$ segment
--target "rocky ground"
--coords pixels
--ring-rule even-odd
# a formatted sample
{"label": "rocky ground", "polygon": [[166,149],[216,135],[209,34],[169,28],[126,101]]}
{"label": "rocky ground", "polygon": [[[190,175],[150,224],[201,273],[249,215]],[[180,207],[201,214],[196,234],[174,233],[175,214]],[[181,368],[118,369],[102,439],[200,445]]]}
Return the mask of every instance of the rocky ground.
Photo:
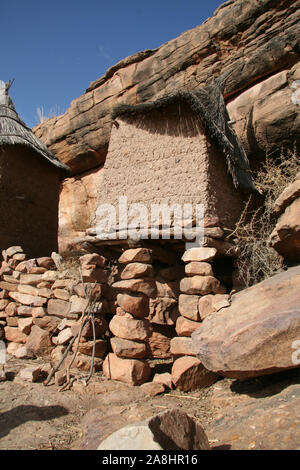
{"label": "rocky ground", "polygon": [[[278,374],[244,381],[221,379],[208,388],[188,393],[174,391],[152,397],[146,396],[141,387],[132,387],[122,383],[108,380],[100,373],[95,374],[87,388],[78,380],[74,385],[72,390],[61,392],[55,385],[44,387],[42,382],[30,383],[19,379],[18,373],[24,366],[24,361],[13,358],[8,361],[6,369],[8,381],[0,382],[0,450],[33,449],[46,450],[79,449],[94,450],[104,438],[116,430],[132,422],[140,421],[169,409],[175,408],[187,413],[203,426],[213,449],[300,449],[300,400],[299,369]],[[37,360],[28,360],[25,365],[36,364]],[[163,367],[163,364],[155,364],[154,367]]]}

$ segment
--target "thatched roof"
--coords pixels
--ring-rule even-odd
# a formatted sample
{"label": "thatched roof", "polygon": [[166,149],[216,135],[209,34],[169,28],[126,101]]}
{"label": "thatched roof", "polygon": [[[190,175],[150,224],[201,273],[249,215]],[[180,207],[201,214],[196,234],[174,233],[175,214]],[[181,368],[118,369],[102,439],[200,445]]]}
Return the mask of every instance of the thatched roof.
{"label": "thatched roof", "polygon": [[193,92],[178,92],[174,94],[163,97],[153,102],[144,103],[136,105],[131,105],[121,104],[116,106],[112,113],[112,118],[127,116],[137,117],[142,114],[149,113],[155,110],[167,111],[168,106],[174,104],[185,103],[190,107],[194,114],[200,118],[209,138],[219,147],[225,158],[228,170],[232,178],[234,187],[242,190],[246,192],[257,192],[251,176],[249,162],[244,150],[235,133],[228,123],[230,120],[221,91],[221,87],[217,81],[212,84]]}
{"label": "thatched roof", "polygon": [[70,169],[56,158],[47,148],[33,133],[19,117],[10,98],[7,96],[5,104],[0,104],[0,147],[4,145],[22,145],[30,148],[39,156],[43,158],[56,167],[60,171],[63,173],[69,173]]}

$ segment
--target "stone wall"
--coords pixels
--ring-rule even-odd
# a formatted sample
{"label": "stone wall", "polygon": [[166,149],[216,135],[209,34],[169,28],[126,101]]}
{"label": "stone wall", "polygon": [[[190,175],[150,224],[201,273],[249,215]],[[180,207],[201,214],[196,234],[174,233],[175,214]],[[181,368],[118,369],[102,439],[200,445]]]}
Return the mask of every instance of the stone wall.
{"label": "stone wall", "polygon": [[[83,255],[76,259],[63,260],[56,252],[50,257],[42,257],[28,260],[21,246],[14,246],[2,251],[3,260],[0,271],[0,331],[7,341],[7,353],[21,359],[42,357],[53,366],[57,365],[66,352],[66,359],[59,371],[61,375],[70,362],[77,347],[78,353],[72,366],[86,371],[90,370],[94,342],[92,326],[89,321],[84,327],[79,342],[77,337],[84,317],[90,307],[89,298],[97,299],[94,310],[95,324],[95,348],[94,371],[102,371],[106,377],[135,385],[139,385],[154,379],[154,363],[158,360],[163,362],[168,373],[161,376],[155,373],[155,382],[165,381],[186,390],[199,386],[199,381],[193,372],[199,371],[206,376],[201,386],[216,378],[215,374],[210,378],[191,351],[190,335],[204,318],[226,305],[226,290],[214,276],[210,264],[193,262],[185,267],[181,259],[182,253],[176,253],[166,246],[164,253],[156,247],[129,249],[109,260],[96,253]],[[194,285],[193,296],[183,284],[193,282],[193,275],[197,272],[196,281],[202,283],[201,289]],[[218,252],[213,248],[203,248],[204,252],[212,252],[212,259]]]}

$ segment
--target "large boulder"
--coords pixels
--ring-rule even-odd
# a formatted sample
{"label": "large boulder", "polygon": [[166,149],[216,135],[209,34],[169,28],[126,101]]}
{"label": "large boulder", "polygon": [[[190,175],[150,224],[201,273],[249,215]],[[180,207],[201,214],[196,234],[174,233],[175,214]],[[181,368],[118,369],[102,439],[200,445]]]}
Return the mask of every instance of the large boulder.
{"label": "large boulder", "polygon": [[279,217],[276,225],[270,237],[270,245],[282,256],[287,260],[294,263],[300,261],[300,173],[298,173],[295,180],[287,186],[280,196],[277,199],[274,204],[274,211]]}
{"label": "large boulder", "polygon": [[210,448],[208,439],[201,425],[196,422],[192,417],[181,411],[173,409],[152,417],[144,422],[134,423],[120,429],[113,433],[98,446],[98,450],[192,450],[209,450]]}
{"label": "large boulder", "polygon": [[194,349],[197,356],[208,370],[217,372],[224,376],[235,378],[243,378],[263,375],[298,366],[294,358],[294,342],[300,339],[300,265],[276,275],[260,283],[242,291],[232,296],[231,306],[209,315],[192,335]]}

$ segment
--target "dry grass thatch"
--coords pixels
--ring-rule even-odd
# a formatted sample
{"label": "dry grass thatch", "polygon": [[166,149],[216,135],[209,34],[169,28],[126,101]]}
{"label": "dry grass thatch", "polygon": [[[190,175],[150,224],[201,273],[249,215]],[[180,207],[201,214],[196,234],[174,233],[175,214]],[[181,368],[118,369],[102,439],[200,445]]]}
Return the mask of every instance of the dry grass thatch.
{"label": "dry grass thatch", "polygon": [[254,178],[256,186],[264,197],[264,205],[251,211],[251,195],[246,205],[242,215],[234,231],[228,238],[235,239],[239,252],[239,257],[236,263],[240,282],[246,287],[253,285],[273,275],[283,267],[283,260],[274,249],[269,246],[269,237],[276,223],[276,218],[273,211],[274,204],[279,195],[283,192],[287,185],[293,181],[300,170],[300,161],[296,151],[283,154],[276,159],[268,155],[264,164],[261,169],[257,172]]}
{"label": "dry grass thatch", "polygon": [[51,164],[55,166],[60,172],[67,173],[70,171],[68,167],[59,161],[47,148],[33,133],[19,117],[10,99],[7,104],[0,104],[0,146],[11,145],[22,145],[30,148],[39,156],[47,160]]}
{"label": "dry grass thatch", "polygon": [[229,122],[230,120],[218,82],[216,81],[210,85],[202,88],[194,92],[187,92],[181,91],[171,95],[165,96],[153,102],[144,103],[136,105],[131,105],[121,104],[116,106],[111,114],[113,119],[125,117],[139,118],[143,114],[151,113],[153,111],[159,111],[167,114],[169,106],[183,103],[189,106],[196,117],[199,118],[211,141],[215,143],[221,151],[225,157],[228,170],[232,178],[234,187],[242,190],[248,193],[253,193],[257,191],[253,182],[248,159],[243,148]]}

